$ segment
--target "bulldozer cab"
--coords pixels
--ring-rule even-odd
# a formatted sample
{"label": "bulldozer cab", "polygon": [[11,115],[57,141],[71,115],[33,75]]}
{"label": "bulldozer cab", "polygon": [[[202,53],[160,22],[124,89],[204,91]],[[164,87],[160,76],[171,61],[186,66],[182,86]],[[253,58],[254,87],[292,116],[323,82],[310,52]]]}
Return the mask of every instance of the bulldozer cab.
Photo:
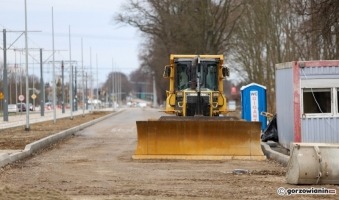
{"label": "bulldozer cab", "polygon": [[182,56],[172,55],[171,58],[171,65],[165,67],[164,74],[169,74],[170,82],[170,88],[167,92],[166,109],[165,113],[170,113],[182,116],[193,116],[197,115],[210,116],[218,116],[218,115],[226,112],[226,99],[223,93],[223,82],[224,74],[223,57],[218,55],[213,56],[195,55]]}
{"label": "bulldozer cab", "polygon": [[[193,59],[190,61],[177,59],[174,66],[175,74],[174,78],[175,80],[175,90],[184,90],[189,88],[193,90],[197,88],[212,90],[217,91],[218,89],[218,68],[219,60],[211,60],[207,61],[201,60],[199,64],[195,66]],[[197,85],[198,80],[199,78],[199,88]]]}

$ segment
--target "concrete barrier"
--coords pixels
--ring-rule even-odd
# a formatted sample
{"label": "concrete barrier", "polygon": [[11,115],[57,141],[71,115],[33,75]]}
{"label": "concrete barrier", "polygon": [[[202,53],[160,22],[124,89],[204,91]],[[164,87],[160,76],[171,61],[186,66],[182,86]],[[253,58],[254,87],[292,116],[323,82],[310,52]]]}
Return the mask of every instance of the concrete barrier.
{"label": "concrete barrier", "polygon": [[338,159],[339,153],[339,144],[313,143],[291,143],[291,158],[288,163],[286,177],[287,183],[292,184],[339,184],[339,163]]}

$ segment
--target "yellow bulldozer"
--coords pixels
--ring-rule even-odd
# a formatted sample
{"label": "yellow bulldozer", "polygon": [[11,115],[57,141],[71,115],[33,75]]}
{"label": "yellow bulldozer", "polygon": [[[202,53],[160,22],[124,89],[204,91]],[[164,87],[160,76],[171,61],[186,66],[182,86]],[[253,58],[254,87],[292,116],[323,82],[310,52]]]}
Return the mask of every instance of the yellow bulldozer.
{"label": "yellow bulldozer", "polygon": [[163,77],[169,79],[169,90],[165,92],[167,95],[165,113],[174,115],[172,116],[163,116],[156,120],[140,121],[136,121],[138,138],[136,151],[132,158],[135,159],[166,159],[211,160],[240,159],[251,160],[263,160],[265,157],[261,149],[260,140],[261,126],[259,122],[249,122],[236,119],[232,117],[227,117],[227,101],[224,94],[223,81],[229,74],[228,68],[224,66],[224,60],[223,55],[180,55],[170,54],[170,65],[165,66]]}

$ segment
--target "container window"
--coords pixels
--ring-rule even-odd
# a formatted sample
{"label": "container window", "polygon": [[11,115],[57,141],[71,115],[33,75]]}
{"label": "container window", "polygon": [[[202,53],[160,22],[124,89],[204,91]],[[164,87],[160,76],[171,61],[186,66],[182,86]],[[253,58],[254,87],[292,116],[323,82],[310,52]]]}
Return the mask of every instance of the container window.
{"label": "container window", "polygon": [[331,113],[331,89],[329,88],[306,88],[308,89],[303,89],[303,102],[304,112],[305,114],[310,113]]}

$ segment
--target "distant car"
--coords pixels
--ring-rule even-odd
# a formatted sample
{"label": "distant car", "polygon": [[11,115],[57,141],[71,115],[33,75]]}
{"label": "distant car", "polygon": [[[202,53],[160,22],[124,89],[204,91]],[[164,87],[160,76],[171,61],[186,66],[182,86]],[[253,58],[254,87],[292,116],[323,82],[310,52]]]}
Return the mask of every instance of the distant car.
{"label": "distant car", "polygon": [[25,112],[26,111],[26,107],[25,103],[17,103],[17,108],[19,112]]}
{"label": "distant car", "polygon": [[52,109],[52,103],[50,102],[46,102],[45,105],[45,109],[50,110]]}
{"label": "distant car", "polygon": [[10,113],[14,113],[18,112],[18,109],[16,104],[8,104],[8,112]]}
{"label": "distant car", "polygon": [[33,106],[30,102],[29,104],[29,109],[30,111],[34,111],[35,110],[35,106]]}
{"label": "distant car", "polygon": [[146,102],[139,102],[138,105],[138,107],[143,108],[144,108],[148,105],[147,104]]}

